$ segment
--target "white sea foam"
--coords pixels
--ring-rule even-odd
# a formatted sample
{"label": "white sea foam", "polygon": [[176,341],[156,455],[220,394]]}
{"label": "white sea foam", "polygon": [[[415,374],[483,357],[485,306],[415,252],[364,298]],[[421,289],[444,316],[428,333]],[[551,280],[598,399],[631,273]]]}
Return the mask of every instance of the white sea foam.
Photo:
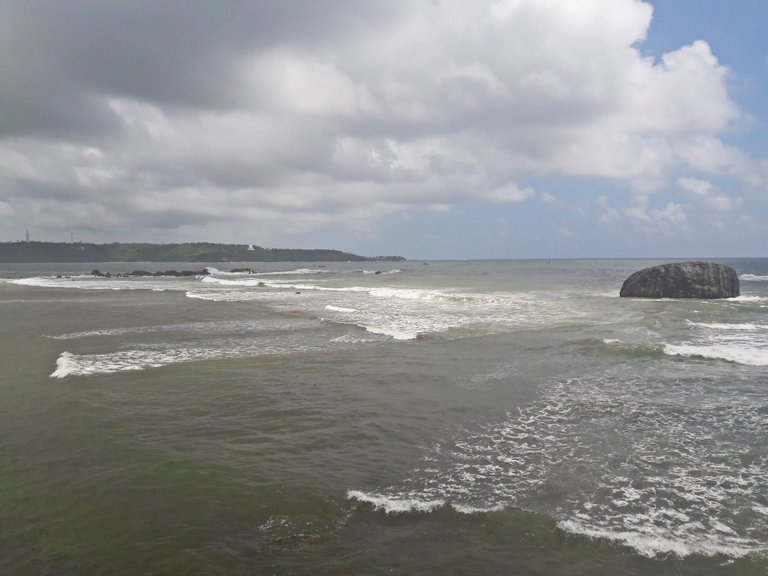
{"label": "white sea foam", "polygon": [[[256,331],[260,331],[264,329],[263,323],[247,320],[229,320],[225,321],[218,321],[202,322],[124,327],[115,327],[46,336],[52,339],[61,340],[67,340],[94,337],[122,336],[140,334],[147,334],[167,332],[179,332],[212,335],[236,331],[240,333]],[[282,327],[300,328],[299,321],[293,322],[284,319],[280,322]]]}
{"label": "white sea foam", "polygon": [[764,275],[743,274],[738,277],[743,281],[756,282],[763,282],[768,281],[768,276]]}
{"label": "white sea foam", "polygon": [[667,343],[664,347],[664,353],[671,356],[682,356],[709,359],[723,360],[735,363],[752,366],[768,366],[768,349],[749,347],[741,345],[711,344],[706,345],[688,344],[673,345]]}
{"label": "white sea foam", "polygon": [[256,301],[281,313],[299,313],[338,323],[355,325],[373,334],[386,336],[396,340],[414,340],[422,336],[475,333],[489,334],[512,329],[523,329],[544,326],[565,325],[574,321],[582,322],[589,317],[588,313],[579,310],[575,302],[561,294],[515,293],[503,292],[475,293],[419,287],[340,285],[298,282],[284,279],[224,278],[206,277],[201,280],[207,288],[188,291],[187,297],[220,302]]}
{"label": "white sea foam", "polygon": [[726,302],[748,303],[752,303],[763,302],[768,301],[768,298],[762,296],[741,294],[740,296],[733,298],[729,298]]}
{"label": "white sea foam", "polygon": [[383,299],[392,299],[452,302],[466,304],[471,303],[493,305],[501,304],[516,299],[526,299],[529,295],[491,294],[474,294],[454,293],[440,290],[417,288],[383,287],[371,287],[354,285],[350,286],[331,286],[276,280],[269,281],[254,279],[227,279],[208,276],[201,279],[205,283],[233,287],[263,287],[320,292],[326,292],[364,294]]}
{"label": "white sea foam", "polygon": [[189,290],[184,294],[188,298],[216,302],[238,302],[261,301],[273,301],[276,295],[268,295],[262,292],[256,291],[224,290],[213,290],[209,291],[197,290]]}
{"label": "white sea foam", "polygon": [[326,274],[332,271],[322,269],[315,269],[303,268],[284,270],[262,272],[258,272],[249,268],[250,272],[243,272],[223,271],[213,267],[207,267],[206,269],[211,276],[216,277],[224,277],[241,278],[244,276],[281,276],[304,275],[313,275]]}
{"label": "white sea foam", "polygon": [[747,323],[709,323],[697,322],[686,320],[687,324],[692,326],[706,328],[716,330],[737,330],[752,331],[768,329],[768,325],[756,324],[751,322]]}
{"label": "white sea foam", "polygon": [[331,305],[326,305],[325,308],[326,310],[339,312],[346,313],[355,313],[358,311],[357,309],[339,306]]}
{"label": "white sea foam", "polygon": [[[388,512],[428,511],[442,505],[469,512],[512,506],[554,516],[562,530],[621,542],[650,557],[660,554],[692,554],[740,556],[768,550],[768,516],[760,503],[768,499],[768,457],[759,451],[768,432],[768,415],[763,408],[763,396],[756,392],[757,404],[735,395],[720,382],[713,388],[701,389],[706,384],[684,382],[671,390],[669,380],[651,381],[645,376],[631,380],[617,367],[617,376],[603,375],[600,380],[575,379],[549,384],[540,400],[495,423],[442,439],[426,452],[421,463],[397,485],[366,492],[350,489],[349,496]],[[553,480],[562,494],[554,504],[548,504]]]}
{"label": "white sea foam", "polygon": [[413,497],[401,496],[392,496],[371,492],[366,492],[358,490],[347,490],[347,498],[370,504],[375,509],[390,514],[423,513],[427,513],[446,506],[451,508],[461,513],[470,514],[485,512],[495,512],[503,510],[506,506],[500,505],[486,508],[450,503],[440,499],[432,500],[421,499],[417,495]]}
{"label": "white sea foam", "polygon": [[391,269],[387,271],[375,270],[362,270],[361,273],[369,275],[388,275],[401,273],[400,269],[394,268],[396,269]]}
{"label": "white sea foam", "polygon": [[256,279],[247,278],[229,279],[210,276],[201,277],[201,282],[208,284],[213,284],[225,286],[260,287],[265,285],[264,281]]}
{"label": "white sea foam", "polygon": [[356,490],[349,490],[347,494],[348,498],[357,500],[371,504],[376,509],[392,514],[397,514],[411,512],[430,512],[445,505],[444,500],[429,500],[407,499],[401,499],[384,495],[364,492]]}
{"label": "white sea foam", "polygon": [[68,287],[73,286],[73,281],[77,278],[94,278],[91,276],[65,277],[60,278],[49,276],[32,277],[8,280],[8,283],[19,285],[39,287]]}
{"label": "white sea foam", "polygon": [[343,335],[331,339],[330,343],[357,344],[373,342],[377,341],[377,337],[368,335],[367,337],[364,333],[353,331],[351,331]]}
{"label": "white sea foam", "polygon": [[98,329],[55,335],[50,335],[46,337],[58,340],[66,340],[91,337],[116,336],[137,333],[143,333],[156,331],[162,328],[159,327],[125,327],[121,328]]}
{"label": "white sea foam", "polygon": [[[346,343],[339,341],[328,341],[325,333],[320,330],[313,332],[304,320],[304,328],[285,332],[290,323],[275,330],[266,330],[256,334],[234,338],[208,339],[204,345],[179,345],[172,347],[164,345],[144,346],[98,354],[74,354],[68,351],[62,352],[57,360],[56,368],[50,376],[54,378],[65,378],[69,376],[82,376],[144,370],[188,362],[255,357],[270,355],[319,351],[338,347]],[[303,322],[300,318],[296,322]]]}
{"label": "white sea foam", "polygon": [[455,503],[450,505],[454,510],[462,514],[471,514],[488,513],[499,512],[505,509],[505,506],[501,504],[485,507],[481,507],[458,504]]}
{"label": "white sea foam", "polygon": [[59,355],[59,357],[56,362],[56,369],[50,376],[53,378],[63,378],[77,372],[79,368],[76,356],[66,351]]}
{"label": "white sea foam", "polygon": [[694,554],[707,556],[724,555],[734,557],[745,556],[765,549],[764,543],[749,538],[697,535],[676,534],[673,538],[662,528],[657,528],[649,523],[641,532],[634,530],[616,530],[596,528],[587,523],[576,520],[564,520],[558,522],[558,527],[565,531],[598,539],[603,539],[620,542],[634,549],[642,555],[651,558],[661,555],[671,554],[682,557]]}
{"label": "white sea foam", "polygon": [[754,504],[752,508],[753,508],[753,510],[763,515],[768,516],[768,506],[763,506],[756,504]]}
{"label": "white sea foam", "polygon": [[287,270],[283,271],[261,272],[255,273],[255,275],[262,276],[280,276],[303,275],[314,275],[327,274],[332,272],[324,269],[315,269],[301,268],[299,269]]}
{"label": "white sea foam", "polygon": [[[443,331],[456,324],[448,316],[435,312],[424,311],[420,315],[413,310],[390,306],[378,306],[370,300],[354,300],[352,305],[329,304],[325,299],[311,299],[296,295],[294,290],[302,285],[293,285],[291,291],[226,291],[222,290],[208,291],[188,291],[186,297],[219,302],[257,301],[272,307],[275,311],[291,313],[298,311],[338,323],[356,325],[372,334],[385,335],[398,340],[412,340],[417,338],[420,333],[435,333]],[[333,294],[334,290],[327,293]]]}
{"label": "white sea foam", "polygon": [[201,348],[179,348],[177,349],[151,350],[134,349],[104,354],[78,355],[67,352],[63,352],[57,360],[56,369],[50,376],[61,379],[71,376],[84,376],[98,374],[107,374],[130,371],[137,371],[165,366],[178,363],[229,357],[235,357],[239,355],[234,351],[229,351]]}
{"label": "white sea foam", "polygon": [[193,279],[170,277],[116,277],[106,278],[88,275],[78,275],[80,276],[59,277],[49,276],[34,277],[10,280],[9,283],[26,286],[45,288],[60,288],[86,290],[110,290],[114,291],[127,290],[148,290],[155,291],[178,290],[183,286],[188,286]]}
{"label": "white sea foam", "polygon": [[357,490],[350,490],[346,493],[348,498],[372,505],[374,509],[390,514],[421,513],[428,513],[443,507],[447,506],[462,514],[474,514],[498,512],[504,509],[504,505],[498,505],[487,507],[481,507],[450,503],[443,500],[423,500],[412,498],[403,498],[391,497],[383,494],[369,493]]}

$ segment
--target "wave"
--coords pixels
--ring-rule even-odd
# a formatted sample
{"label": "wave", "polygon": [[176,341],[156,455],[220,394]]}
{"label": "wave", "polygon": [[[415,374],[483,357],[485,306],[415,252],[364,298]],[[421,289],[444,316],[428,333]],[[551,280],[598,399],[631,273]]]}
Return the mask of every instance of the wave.
{"label": "wave", "polygon": [[768,349],[759,348],[735,344],[730,345],[726,344],[710,344],[706,345],[692,344],[664,344],[664,353],[671,356],[679,356],[718,360],[722,360],[739,364],[751,366],[768,366]]}
{"label": "wave", "polygon": [[756,302],[764,302],[768,301],[768,297],[762,296],[741,294],[740,296],[733,298],[727,299],[727,302],[747,303]]}
{"label": "wave", "polygon": [[709,323],[697,322],[686,320],[686,323],[691,326],[705,328],[715,330],[732,330],[755,331],[768,329],[768,325],[750,323],[752,322],[744,323]]}
{"label": "wave", "polygon": [[178,349],[152,350],[135,349],[103,354],[81,355],[74,354],[66,351],[61,353],[56,363],[56,369],[50,374],[51,378],[61,379],[72,376],[85,376],[99,374],[109,374],[130,371],[139,371],[151,368],[157,368],[173,364],[220,358],[233,358],[238,356],[237,352],[202,348],[180,348]]}
{"label": "wave", "polygon": [[326,305],[325,308],[326,310],[347,313],[355,313],[358,311],[357,309],[338,306],[332,305]]}
{"label": "wave", "polygon": [[446,505],[445,500],[422,500],[410,498],[400,498],[379,494],[371,493],[355,490],[350,490],[346,493],[348,498],[371,504],[374,508],[390,514],[397,514],[409,512],[430,512]]}
{"label": "wave", "polygon": [[387,271],[377,270],[361,270],[360,272],[367,275],[386,275],[399,274],[403,270],[395,268],[396,269],[391,269]]}
{"label": "wave", "polygon": [[[49,376],[60,379],[72,376],[82,376],[144,370],[176,364],[203,361],[232,359],[335,350],[348,346],[351,342],[340,339],[329,339],[327,330],[314,321],[300,318],[282,319],[276,324],[225,322],[221,326],[204,323],[186,325],[185,331],[210,335],[217,332],[229,335],[207,339],[204,345],[194,343],[171,346],[166,344],[144,345],[100,354],[77,354],[67,351],[61,353],[56,362],[56,368]],[[89,333],[75,333],[65,336],[76,337],[95,335],[94,331]],[[139,329],[144,332],[152,332],[153,327]],[[127,328],[124,333],[129,333],[135,329]],[[181,328],[177,326],[168,329]]]}
{"label": "wave", "polygon": [[233,287],[261,287],[322,292],[350,293],[367,294],[377,298],[390,299],[394,298],[408,300],[447,301],[461,303],[472,303],[498,304],[507,301],[511,298],[525,298],[525,295],[495,294],[477,294],[453,293],[440,290],[417,288],[380,287],[371,287],[355,285],[351,286],[325,286],[276,280],[268,281],[253,279],[227,279],[208,276],[201,279],[202,283]]}
{"label": "wave", "polygon": [[224,286],[241,287],[261,287],[265,286],[265,282],[257,279],[245,279],[247,278],[231,279],[222,278],[211,276],[206,276],[200,279],[201,282],[207,284],[212,284]]}
{"label": "wave", "polygon": [[100,374],[110,374],[129,371],[140,371],[152,368],[158,368],[175,364],[207,360],[230,359],[278,354],[300,351],[310,351],[318,349],[308,345],[299,350],[273,345],[265,345],[261,347],[236,346],[206,347],[189,347],[162,349],[132,349],[102,354],[78,355],[66,351],[61,353],[56,363],[56,368],[49,377],[61,379],[71,376],[86,376]]}
{"label": "wave", "polygon": [[[227,279],[208,276],[201,279],[202,283],[231,287],[261,287],[283,289],[301,290],[311,292],[324,292],[358,294],[366,294],[377,298],[411,300],[494,306],[524,305],[534,303],[542,305],[553,295],[549,294],[514,293],[503,292],[477,293],[454,292],[446,290],[419,288],[404,288],[388,286],[329,286],[277,280],[268,281],[253,279]],[[244,297],[248,297],[244,290]]]}
{"label": "wave", "polygon": [[652,342],[627,342],[614,338],[603,338],[600,340],[602,344],[612,349],[624,352],[634,352],[640,354],[646,354],[655,355],[661,353],[663,350],[663,344],[659,344]]}
{"label": "wave", "polygon": [[207,276],[201,279],[203,283],[232,287],[261,287],[322,292],[351,293],[364,293],[374,296],[384,298],[419,299],[437,298],[442,294],[438,291],[432,290],[377,287],[351,286],[335,287],[276,280],[269,281],[253,279],[225,279]]}
{"label": "wave", "polygon": [[429,513],[441,508],[448,507],[459,513],[466,514],[490,513],[502,511],[506,506],[497,505],[486,508],[447,502],[443,500],[422,500],[411,498],[403,498],[391,497],[383,494],[369,493],[357,490],[347,490],[347,498],[369,504],[376,510],[382,511],[388,514],[423,513]]}
{"label": "wave", "polygon": [[355,309],[333,305],[326,305],[323,320],[357,327],[370,334],[384,336],[400,341],[416,340],[420,335],[441,332],[449,329],[451,325],[447,319],[426,315],[420,318],[410,315],[397,314],[386,310]]}
{"label": "wave", "polygon": [[189,279],[163,277],[162,279],[145,277],[131,278],[105,278],[89,275],[77,275],[75,276],[41,276],[9,280],[8,283],[25,286],[48,288],[59,288],[89,290],[110,290],[114,291],[127,290],[145,290],[156,291],[179,290],[181,286],[188,286]]}
{"label": "wave", "polygon": [[[513,508],[549,515],[566,531],[620,542],[651,558],[659,554],[692,554],[740,556],[768,551],[768,517],[760,503],[768,500],[768,456],[761,451],[768,428],[768,416],[757,388],[752,402],[722,382],[680,381],[671,390],[669,379],[628,378],[622,367],[616,367],[616,374],[554,382],[545,387],[541,399],[488,424],[441,439],[426,450],[421,462],[396,485],[372,490],[349,489],[347,496],[390,514],[429,513],[446,507],[470,513]],[[558,492],[557,502],[552,502],[552,489]]]}
{"label": "wave", "polygon": [[574,299],[561,292],[468,292],[459,290],[379,285],[367,286],[362,283],[349,285],[330,285],[315,281],[300,281],[281,278],[219,278],[209,276],[201,279],[201,288],[188,291],[187,297],[219,302],[257,302],[278,313],[300,314],[331,322],[362,328],[371,334],[402,341],[435,336],[446,338],[495,334],[515,329],[532,329],[590,322],[591,315],[582,305],[589,300]]}
{"label": "wave", "polygon": [[250,268],[241,268],[247,271],[223,271],[214,267],[208,267],[206,269],[211,276],[222,277],[220,276],[229,277],[256,276],[280,276],[303,275],[315,275],[332,273],[327,269],[308,268],[299,268],[295,269],[261,272],[255,271]]}
{"label": "wave", "polygon": [[768,276],[764,275],[747,274],[743,274],[739,276],[740,280],[751,282],[763,282],[768,281]]}
{"label": "wave", "polygon": [[[262,332],[266,330],[263,323],[250,320],[229,320],[225,321],[195,322],[187,323],[104,328],[54,335],[45,336],[55,340],[70,340],[93,337],[104,337],[173,332],[191,333],[209,335],[228,333],[236,330],[240,334],[248,332]],[[281,319],[281,328],[300,328],[302,327],[297,321],[292,323],[285,319]]]}
{"label": "wave", "polygon": [[186,291],[184,295],[188,298],[213,302],[247,302],[263,300],[266,301],[273,301],[280,296],[273,294],[268,294],[258,291],[222,290],[203,291],[195,289]]}
{"label": "wave", "polygon": [[254,275],[259,276],[276,276],[305,275],[314,275],[327,274],[332,273],[332,271],[323,269],[316,269],[300,268],[298,269],[288,270],[282,271],[260,272],[255,272]]}
{"label": "wave", "polygon": [[[656,530],[649,528],[647,533],[639,533],[631,530],[621,531],[595,528],[588,523],[577,520],[564,520],[557,523],[558,527],[567,532],[587,536],[591,538],[617,541],[636,550],[639,554],[651,558],[661,555],[672,554],[681,557],[693,555],[741,557],[767,550],[763,543],[753,539],[736,537],[731,531],[711,536],[697,535],[687,538],[671,537],[662,529]],[[675,514],[670,509],[668,513]]]}
{"label": "wave", "polygon": [[660,342],[661,336],[657,334],[649,334],[646,338],[657,339],[656,342],[626,342],[621,339],[604,337],[600,340],[604,346],[617,351],[628,352],[663,354],[667,356],[673,356],[725,361],[747,366],[768,366],[768,325],[752,322],[736,322],[732,323],[712,322],[701,322],[685,320],[685,324],[692,329],[690,339],[682,342]]}
{"label": "wave", "polygon": [[339,287],[274,280],[242,279],[226,279],[206,277],[201,280],[209,288],[188,291],[186,295],[191,298],[221,302],[258,302],[280,313],[299,313],[332,322],[360,327],[370,333],[386,336],[396,340],[414,340],[422,336],[441,335],[453,331],[460,336],[468,331],[474,334],[491,334],[513,329],[522,329],[561,325],[588,320],[589,314],[575,307],[572,301],[560,295],[520,293],[467,293],[421,288],[347,286]]}

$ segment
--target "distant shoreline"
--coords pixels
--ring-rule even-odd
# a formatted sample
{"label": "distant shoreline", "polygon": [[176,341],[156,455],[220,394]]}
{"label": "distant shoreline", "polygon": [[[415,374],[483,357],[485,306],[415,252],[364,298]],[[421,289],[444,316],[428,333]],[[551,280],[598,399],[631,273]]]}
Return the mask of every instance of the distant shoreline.
{"label": "distant shoreline", "polygon": [[403,256],[363,256],[337,250],[269,248],[246,244],[188,243],[168,244],[136,243],[113,243],[107,244],[23,241],[0,243],[0,263],[37,263],[168,262],[315,262],[368,261],[406,261]]}

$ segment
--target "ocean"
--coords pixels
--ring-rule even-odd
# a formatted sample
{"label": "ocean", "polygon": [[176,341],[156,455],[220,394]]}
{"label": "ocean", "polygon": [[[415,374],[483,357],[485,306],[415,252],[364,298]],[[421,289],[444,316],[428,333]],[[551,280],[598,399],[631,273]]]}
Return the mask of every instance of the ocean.
{"label": "ocean", "polygon": [[[741,297],[727,300],[628,299],[617,296],[623,280],[634,271],[662,261],[596,260],[324,263],[220,263],[0,264],[0,573],[14,575],[255,575],[501,574],[506,575],[764,575],[768,567],[768,259],[728,259],[741,278]],[[212,273],[195,277],[98,277],[89,273],[206,268]]]}

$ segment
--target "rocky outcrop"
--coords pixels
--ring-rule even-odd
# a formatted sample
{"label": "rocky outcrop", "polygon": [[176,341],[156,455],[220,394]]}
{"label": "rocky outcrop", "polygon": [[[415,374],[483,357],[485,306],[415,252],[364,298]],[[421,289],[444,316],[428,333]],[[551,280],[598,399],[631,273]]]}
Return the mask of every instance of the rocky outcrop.
{"label": "rocky outcrop", "polygon": [[171,270],[151,272],[142,270],[135,270],[129,273],[102,273],[99,269],[95,269],[90,272],[92,276],[107,278],[139,277],[150,276],[156,277],[161,276],[188,277],[193,276],[202,276],[209,275],[210,272],[206,269],[200,271],[192,270],[183,270],[179,271],[175,270]]}
{"label": "rocky outcrop", "polygon": [[686,262],[654,266],[634,273],[625,280],[620,292],[621,297],[672,298],[698,298],[705,299],[739,297],[740,289],[738,276],[733,268],[720,264],[708,262]]}

